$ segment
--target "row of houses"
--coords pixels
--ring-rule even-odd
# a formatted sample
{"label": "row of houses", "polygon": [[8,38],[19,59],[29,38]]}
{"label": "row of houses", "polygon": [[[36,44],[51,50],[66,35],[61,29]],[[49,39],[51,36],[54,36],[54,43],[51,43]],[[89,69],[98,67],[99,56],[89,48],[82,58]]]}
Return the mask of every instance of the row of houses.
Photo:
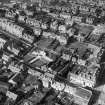
{"label": "row of houses", "polygon": [[15,24],[11,21],[7,20],[9,19],[1,18],[0,21],[0,25],[1,29],[6,31],[15,36],[19,38],[27,41],[31,43],[33,43],[34,38],[35,37],[24,32],[24,28],[20,27],[20,26]]}
{"label": "row of houses", "polygon": [[[88,1],[78,0],[73,3],[68,3],[70,4],[67,3],[62,6],[61,7],[59,3],[56,3],[56,5],[52,5],[49,3],[48,2],[49,5],[45,4],[47,3],[44,4],[45,1],[41,2],[41,4],[42,4],[40,8],[44,11],[50,12],[50,10],[54,9],[59,12],[66,12],[72,14],[70,13],[77,14],[79,12],[83,14],[86,14],[91,15],[89,14],[96,16],[97,16],[97,11],[95,10],[100,9],[100,10],[102,12],[103,11],[104,11],[102,7],[100,8],[99,7],[98,5],[96,7],[96,5],[90,6],[92,5],[82,4],[80,2],[88,3]],[[104,5],[104,1],[102,0],[96,2],[100,2],[96,4],[99,4],[99,5],[102,4]],[[93,0],[89,0],[89,2],[93,2]],[[101,15],[103,14],[100,13],[100,14]],[[51,2],[50,0],[48,1]],[[36,0],[35,2],[37,2]]]}
{"label": "row of houses", "polygon": [[68,0],[68,2],[72,3],[70,2],[81,4],[85,4],[94,6],[95,5],[99,6],[104,7],[105,3],[105,1],[103,0]]}
{"label": "row of houses", "polygon": [[[31,26],[31,27],[33,30],[35,35],[40,36],[42,34],[42,30],[50,30],[54,32],[59,32],[60,34],[60,36],[57,37],[57,39],[61,42],[63,41],[60,41],[65,39],[65,40],[67,39],[63,36],[65,36],[65,34],[71,35],[71,31],[67,30],[67,27],[71,25],[71,27],[74,22],[78,22],[80,23],[82,22],[87,24],[91,24],[91,25],[95,23],[95,17],[93,16],[88,17],[83,15],[73,16],[66,14],[68,13],[63,13],[59,15],[61,16],[60,17],[64,19],[64,18],[67,20],[62,20],[56,19],[54,15],[52,13],[52,17],[45,17],[45,19],[41,19],[33,18],[33,19],[28,17],[19,15],[18,20],[18,22],[23,23],[25,23],[27,25]],[[53,33],[51,32],[50,36],[52,36],[51,34]],[[54,34],[53,38],[55,36]],[[41,18],[40,15],[39,17]],[[62,38],[60,37],[61,36],[62,36]],[[50,33],[49,31],[48,33]],[[66,42],[68,41],[64,41]]]}
{"label": "row of houses", "polygon": [[[70,11],[69,12],[65,11],[55,13],[57,12],[54,12],[50,13],[50,10],[48,14],[55,18],[59,18],[57,17],[64,19],[69,19],[69,20],[73,17],[74,18],[75,16],[76,20],[77,20],[84,23],[89,24],[94,24],[94,22],[97,18],[98,20],[97,14],[101,20],[101,16],[104,16],[104,10],[100,9],[97,9],[97,7],[89,7],[81,5],[73,4],[70,6],[72,7],[63,7],[66,8],[68,10]],[[47,5],[46,9],[49,10],[51,7],[52,6],[48,7]],[[56,10],[61,8],[55,8]],[[70,8],[71,8],[73,9],[70,10]],[[97,24],[96,22],[95,24]],[[82,21],[83,20],[85,21]]]}
{"label": "row of houses", "polygon": [[[58,32],[62,34],[66,33],[66,25],[64,25],[64,21],[62,25],[62,22],[60,20],[56,20],[56,19],[49,17],[44,18],[46,19],[39,19],[39,20],[34,18],[34,19],[24,16],[19,15],[18,20],[19,23],[23,23],[24,25],[24,23],[29,26],[30,26],[36,36],[39,37],[41,34],[42,36],[42,30],[48,30],[49,29],[55,32],[58,31],[60,31]],[[24,28],[20,27],[20,29],[18,25],[17,24],[15,28],[19,28],[19,31],[21,28],[21,33],[17,32],[14,31],[14,33],[12,32],[10,32],[17,35],[15,36],[21,35],[18,37],[22,38],[22,37],[26,40],[30,40],[30,43],[31,41],[32,43],[31,38],[27,38],[27,36],[25,33],[23,37],[22,35],[23,30],[24,32]],[[65,44],[67,42],[66,37],[65,39],[64,35],[59,36],[55,35],[57,36],[57,40],[59,40],[62,44],[63,39],[65,41],[66,40]],[[11,12],[8,16],[7,14],[6,17],[8,17],[10,20],[10,17],[15,18],[13,14],[13,17]],[[49,32],[52,37],[55,37],[51,35],[53,34]],[[46,32],[43,32],[43,36],[45,33]],[[14,18],[13,20],[15,20]],[[14,25],[15,27],[15,24]]]}
{"label": "row of houses", "polygon": [[54,7],[53,5],[48,5],[42,6],[42,10],[44,8],[48,8],[45,10],[51,9],[55,9],[60,12],[64,12],[69,13],[73,12],[75,14],[80,13],[78,12],[85,14],[90,14],[94,13],[95,17],[96,15],[96,10],[99,9],[102,11],[103,11],[103,8],[100,8],[96,6],[92,6],[84,4],[82,5],[78,3],[70,3],[72,4],[67,5],[69,4],[66,4],[62,6],[61,6],[58,4],[57,3]]}

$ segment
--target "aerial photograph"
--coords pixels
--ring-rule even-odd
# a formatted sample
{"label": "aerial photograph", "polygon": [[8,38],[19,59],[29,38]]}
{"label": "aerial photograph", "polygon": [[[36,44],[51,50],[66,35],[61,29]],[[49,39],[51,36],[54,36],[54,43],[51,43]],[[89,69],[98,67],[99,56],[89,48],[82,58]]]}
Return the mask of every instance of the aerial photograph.
{"label": "aerial photograph", "polygon": [[105,105],[105,0],[0,0],[0,105]]}

